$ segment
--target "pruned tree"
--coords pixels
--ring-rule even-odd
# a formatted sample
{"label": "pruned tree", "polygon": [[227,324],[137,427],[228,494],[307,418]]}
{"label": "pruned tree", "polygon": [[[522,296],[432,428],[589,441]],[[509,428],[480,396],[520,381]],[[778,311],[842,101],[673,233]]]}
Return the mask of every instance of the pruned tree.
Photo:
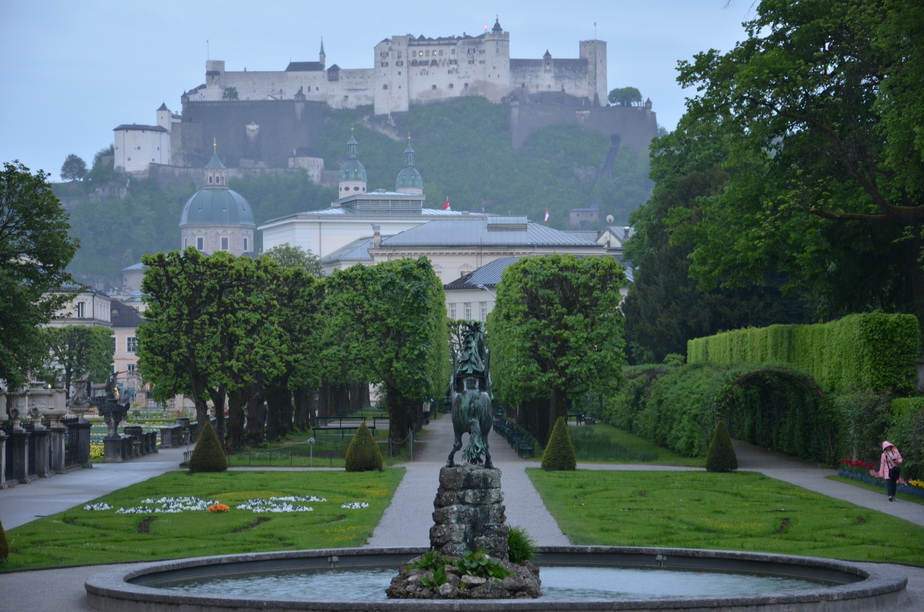
{"label": "pruned tree", "polygon": [[621,88],[615,88],[610,91],[608,95],[608,100],[610,104],[618,106],[631,106],[640,104],[642,100],[642,96],[639,90],[634,87],[623,87]]}
{"label": "pruned tree", "polygon": [[626,282],[623,268],[613,257],[577,257],[570,255],[552,255],[522,259],[504,270],[498,289],[495,310],[489,315],[487,341],[492,350],[495,393],[507,404],[529,406],[526,427],[543,443],[548,440],[557,419],[566,416],[572,401],[591,391],[606,393],[618,387],[624,362],[623,317],[618,308],[622,297],[620,291]]}

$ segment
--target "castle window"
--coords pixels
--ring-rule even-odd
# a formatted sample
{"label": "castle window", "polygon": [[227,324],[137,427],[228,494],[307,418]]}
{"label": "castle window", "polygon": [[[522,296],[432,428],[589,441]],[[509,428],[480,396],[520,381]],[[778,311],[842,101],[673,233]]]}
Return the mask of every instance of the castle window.
{"label": "castle window", "polygon": [[388,84],[383,84],[383,90],[387,90],[388,88]]}
{"label": "castle window", "polygon": [[454,84],[450,83],[448,87],[450,88],[448,89],[452,89],[454,88]]}
{"label": "castle window", "polygon": [[399,61],[401,60],[397,61],[396,62],[396,66],[403,66],[403,61]]}
{"label": "castle window", "polygon": [[433,90],[437,90],[435,89],[437,88],[435,84],[433,84],[432,86],[431,84],[431,89]]}

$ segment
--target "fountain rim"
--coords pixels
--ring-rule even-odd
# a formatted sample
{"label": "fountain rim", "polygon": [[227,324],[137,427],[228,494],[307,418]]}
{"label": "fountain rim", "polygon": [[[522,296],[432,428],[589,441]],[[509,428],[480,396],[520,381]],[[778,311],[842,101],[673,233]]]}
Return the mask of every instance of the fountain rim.
{"label": "fountain rim", "polygon": [[[384,556],[401,562],[428,551],[428,547],[407,547],[320,549],[213,556],[153,562],[96,573],[85,581],[85,588],[91,606],[99,610],[119,609],[128,612],[139,612],[150,609],[200,611],[273,609],[280,611],[402,610],[417,611],[444,609],[494,612],[501,601],[503,610],[656,610],[689,609],[706,610],[750,609],[790,611],[816,609],[819,602],[825,602],[831,610],[887,609],[904,601],[907,577],[873,566],[862,567],[842,560],[753,552],[675,548],[591,546],[537,547],[539,566],[544,559],[553,562],[571,556],[649,557],[652,563],[646,567],[657,571],[656,557],[661,554],[671,561],[684,560],[683,569],[695,569],[729,571],[728,567],[716,567],[723,562],[804,568],[807,573],[835,573],[858,578],[852,582],[797,591],[764,594],[647,599],[632,598],[617,600],[551,600],[535,599],[493,600],[385,599],[376,601],[330,600],[249,599],[244,597],[171,591],[129,582],[144,576],[199,567],[293,560]],[[664,569],[678,569],[665,564]]]}

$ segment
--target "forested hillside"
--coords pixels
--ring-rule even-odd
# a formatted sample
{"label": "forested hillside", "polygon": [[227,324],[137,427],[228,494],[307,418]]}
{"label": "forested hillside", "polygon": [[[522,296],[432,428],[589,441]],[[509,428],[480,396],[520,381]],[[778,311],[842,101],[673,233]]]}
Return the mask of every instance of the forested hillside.
{"label": "forested hillside", "polygon": [[[410,135],[417,166],[423,178],[428,207],[437,208],[449,197],[453,209],[524,216],[541,221],[548,206],[551,226],[566,230],[569,209],[598,206],[602,225],[610,214],[615,225],[628,225],[629,214],[646,200],[651,190],[647,158],[626,149],[619,149],[606,172],[600,176],[609,151],[609,139],[576,126],[562,126],[535,132],[522,150],[515,151],[511,144],[508,108],[471,97],[454,102],[413,108],[411,112],[395,119],[400,141],[367,127],[363,120],[369,109],[329,111],[316,147],[328,170],[337,170],[344,159],[352,128],[359,145],[359,157],[367,171],[369,189],[394,190],[396,175],[404,164],[405,135]],[[139,262],[142,254],[179,249],[179,221],[184,204],[200,186],[164,187],[151,180],[131,180],[100,167],[100,154],[82,185],[85,195],[74,200],[70,192],[72,235],[82,243],[70,269],[83,282],[104,288],[118,280],[121,269]],[[231,180],[230,187],[249,200],[258,226],[267,220],[297,212],[326,208],[337,196],[336,190],[311,183],[306,175],[282,176],[267,172],[257,177]],[[107,197],[89,196],[101,192],[114,194]],[[262,244],[258,231],[256,239],[258,249]]]}

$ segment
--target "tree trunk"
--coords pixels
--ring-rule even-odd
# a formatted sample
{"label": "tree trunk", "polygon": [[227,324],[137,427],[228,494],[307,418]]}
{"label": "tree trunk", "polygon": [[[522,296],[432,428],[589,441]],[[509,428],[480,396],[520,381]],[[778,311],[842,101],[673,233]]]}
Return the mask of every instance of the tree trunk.
{"label": "tree trunk", "polygon": [[262,444],[266,438],[266,410],[264,404],[264,394],[262,390],[258,385],[254,385],[250,390],[246,398],[246,421],[245,440],[248,445],[255,446]]}
{"label": "tree trunk", "polygon": [[313,422],[314,412],[317,406],[317,395],[313,389],[299,389],[294,392],[293,397],[295,406],[294,421],[294,426],[297,431],[306,431],[312,428]]}
{"label": "tree trunk", "polygon": [[271,386],[264,391],[267,405],[267,436],[270,441],[275,441],[284,438],[293,428],[293,418],[292,393],[286,388],[282,386]]}
{"label": "tree trunk", "polygon": [[228,423],[228,441],[227,446],[232,451],[239,451],[244,445],[244,435],[245,419],[244,406],[246,393],[243,389],[228,394],[228,410],[229,414]]}

